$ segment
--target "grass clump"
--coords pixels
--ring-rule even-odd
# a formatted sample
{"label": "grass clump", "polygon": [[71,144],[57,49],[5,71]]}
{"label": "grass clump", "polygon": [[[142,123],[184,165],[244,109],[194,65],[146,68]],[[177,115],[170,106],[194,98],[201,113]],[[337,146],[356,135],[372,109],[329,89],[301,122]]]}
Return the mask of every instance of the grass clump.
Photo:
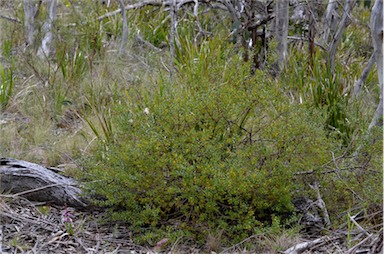
{"label": "grass clump", "polygon": [[11,67],[5,67],[0,64],[0,113],[5,110],[8,106],[13,92],[14,83],[13,68],[13,63]]}
{"label": "grass clump", "polygon": [[[245,64],[237,57],[230,58],[228,53],[218,45],[219,41],[214,39],[206,44],[208,57],[203,61],[195,61],[195,66],[179,73],[177,85],[171,86],[160,80],[162,89],[142,89],[137,86],[127,90],[125,102],[115,108],[115,139],[106,148],[102,146],[94,159],[89,162],[86,178],[91,181],[88,185],[89,190],[101,198],[94,201],[109,208],[113,219],[128,222],[136,232],[145,233],[145,229],[156,229],[170,237],[182,234],[200,242],[213,232],[222,232],[221,239],[227,242],[236,242],[271,224],[274,217],[285,221],[293,211],[292,194],[297,188],[291,180],[292,173],[302,169],[313,169],[325,162],[330,146],[320,120],[312,118],[305,107],[290,105],[284,94],[261,73],[254,76],[249,75],[249,65]],[[201,73],[202,65],[210,71]],[[150,239],[143,237],[146,242]]]}

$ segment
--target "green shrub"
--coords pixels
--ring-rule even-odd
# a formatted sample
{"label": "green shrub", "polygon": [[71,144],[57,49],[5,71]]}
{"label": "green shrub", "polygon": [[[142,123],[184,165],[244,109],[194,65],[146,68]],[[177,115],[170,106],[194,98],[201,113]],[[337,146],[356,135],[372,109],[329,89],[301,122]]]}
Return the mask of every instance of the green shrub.
{"label": "green shrub", "polygon": [[236,58],[229,59],[220,48],[210,48],[204,62],[196,62],[195,71],[200,72],[199,64],[204,65],[209,69],[205,76],[181,73],[177,85],[165,93],[163,89],[151,91],[135,87],[128,91],[126,103],[116,110],[116,141],[105,149],[101,147],[96,165],[92,160],[88,165],[87,180],[98,180],[90,182],[87,189],[104,199],[95,199],[96,203],[110,208],[112,218],[132,224],[134,230],[150,227],[175,232],[180,230],[201,240],[212,230],[223,230],[224,236],[235,241],[253,233],[258,228],[271,223],[273,216],[284,217],[292,212],[291,198],[294,187],[291,180],[292,173],[304,169],[308,170],[324,163],[329,146],[321,125],[312,120],[305,107],[290,105],[288,100],[260,73],[253,77],[248,76],[249,67]]}

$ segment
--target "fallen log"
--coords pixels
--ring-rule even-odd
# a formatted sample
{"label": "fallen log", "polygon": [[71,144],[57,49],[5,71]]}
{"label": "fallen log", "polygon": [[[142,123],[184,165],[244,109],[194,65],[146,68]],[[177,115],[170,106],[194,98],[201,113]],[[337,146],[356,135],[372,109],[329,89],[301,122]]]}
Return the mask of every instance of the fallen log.
{"label": "fallen log", "polygon": [[87,204],[86,200],[81,197],[81,189],[77,187],[78,185],[74,179],[68,177],[57,173],[52,170],[37,164],[31,163],[26,161],[7,158],[0,158],[0,192],[3,193],[3,197],[21,196],[33,201],[46,202],[50,204],[55,204],[61,206],[69,206],[77,208],[85,208]]}

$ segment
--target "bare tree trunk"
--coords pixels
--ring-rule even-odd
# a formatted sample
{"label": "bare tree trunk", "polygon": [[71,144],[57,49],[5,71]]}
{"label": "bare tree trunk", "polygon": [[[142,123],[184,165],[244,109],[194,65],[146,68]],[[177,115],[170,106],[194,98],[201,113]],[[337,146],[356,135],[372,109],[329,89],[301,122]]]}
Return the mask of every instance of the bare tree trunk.
{"label": "bare tree trunk", "polygon": [[239,46],[243,47],[244,52],[243,53],[243,60],[244,62],[248,62],[249,58],[249,45],[247,41],[245,39],[243,35],[243,28],[240,20],[241,16],[241,14],[236,8],[236,4],[240,5],[241,8],[241,3],[237,2],[234,3],[230,0],[224,0],[222,2],[227,9],[231,17],[232,21],[232,33],[234,38],[234,42],[236,46],[236,48],[241,47]]}
{"label": "bare tree trunk", "polygon": [[40,0],[39,1],[33,0],[24,0],[24,15],[25,31],[27,39],[27,43],[26,41],[27,46],[33,46],[34,42],[35,30],[35,17],[37,16],[38,10],[40,6],[42,1]]}
{"label": "bare tree trunk", "polygon": [[278,43],[277,50],[278,55],[277,66],[276,64],[277,70],[277,74],[279,74],[282,70],[284,68],[285,60],[287,56],[287,47],[288,39],[287,41],[289,22],[289,1],[282,0],[278,0],[276,3],[276,11],[275,16],[276,14],[275,33],[276,39]]}
{"label": "bare tree trunk", "polygon": [[336,29],[339,19],[338,9],[338,5],[337,0],[329,0],[326,11],[324,16],[323,23],[324,28],[323,29],[322,40],[322,44],[324,45],[328,45],[329,37],[334,35],[336,31]]}
{"label": "bare tree trunk", "polygon": [[199,2],[198,0],[194,0],[194,4],[193,13],[195,18],[195,22],[197,26],[199,31],[195,37],[194,40],[195,43],[199,41],[198,40],[199,36],[203,36],[204,34],[204,33],[203,29],[199,20],[198,14],[199,6]]}
{"label": "bare tree trunk", "polygon": [[123,28],[121,44],[118,55],[120,56],[124,54],[126,42],[127,42],[128,30],[127,19],[126,15],[126,11],[124,3],[124,0],[119,0],[120,7],[122,11],[123,23]]}
{"label": "bare tree trunk", "polygon": [[374,48],[374,52],[376,59],[377,68],[380,90],[380,99],[379,104],[376,111],[373,119],[369,126],[369,130],[370,129],[375,126],[382,125],[383,111],[383,0],[376,0],[371,12],[371,17],[370,24],[372,40]]}
{"label": "bare tree trunk", "polygon": [[308,2],[307,6],[308,10],[308,17],[309,21],[308,28],[308,39],[309,43],[308,47],[309,55],[309,64],[310,72],[312,72],[314,67],[315,47],[315,42],[316,30],[315,26],[316,22],[315,11],[315,7],[314,3]]}
{"label": "bare tree trunk", "polygon": [[252,28],[251,33],[253,53],[253,62],[251,68],[251,74],[254,74],[256,70],[257,69],[258,69],[260,65],[259,58],[257,43],[258,41],[258,36],[257,32],[258,26]]}
{"label": "bare tree trunk", "polygon": [[175,48],[175,37],[177,26],[177,0],[172,0],[170,11],[171,21],[170,41],[170,79],[172,84],[173,84],[174,74],[174,70],[175,70],[174,66]]}
{"label": "bare tree trunk", "polygon": [[47,2],[49,12],[46,20],[43,26],[43,31],[44,37],[40,46],[37,53],[37,56],[42,57],[48,57],[52,51],[53,49],[52,40],[53,42],[53,30],[52,32],[53,26],[53,22],[56,17],[56,14],[57,0],[51,0]]}
{"label": "bare tree trunk", "polygon": [[234,23],[240,23],[240,13],[237,11],[236,10],[233,4],[230,0],[226,0],[224,1],[223,2],[223,3],[229,12],[231,16],[233,24]]}
{"label": "bare tree trunk", "polygon": [[350,18],[350,14],[355,4],[356,0],[347,0],[343,9],[343,14],[336,33],[331,42],[329,48],[327,63],[327,65],[331,72],[332,73],[334,72],[335,64],[335,57],[337,50],[337,48],[341,40],[343,32],[348,25],[348,22]]}
{"label": "bare tree trunk", "polygon": [[376,58],[375,53],[373,53],[370,58],[367,64],[360,77],[356,82],[354,86],[354,92],[352,95],[353,97],[357,97],[359,94],[361,90],[361,88],[363,84],[366,80],[372,68],[374,63],[376,62]]}

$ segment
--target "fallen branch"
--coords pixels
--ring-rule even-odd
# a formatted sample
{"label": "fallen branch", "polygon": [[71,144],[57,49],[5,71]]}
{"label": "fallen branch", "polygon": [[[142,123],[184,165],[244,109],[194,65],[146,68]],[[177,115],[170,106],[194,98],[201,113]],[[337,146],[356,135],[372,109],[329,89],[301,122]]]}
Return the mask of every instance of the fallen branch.
{"label": "fallen branch", "polygon": [[363,84],[366,80],[376,60],[376,58],[375,53],[373,53],[370,58],[360,77],[356,82],[354,86],[354,91],[353,96],[357,97],[359,94],[361,90]]}
{"label": "fallen branch", "polygon": [[[299,254],[304,252],[305,251],[309,250],[314,247],[318,245],[323,245],[334,241],[339,239],[341,237],[335,237],[331,238],[328,236],[324,236],[317,239],[310,241],[299,243],[286,250],[280,253],[287,254]],[[313,252],[308,252],[311,253]]]}
{"label": "fallen branch", "polygon": [[348,212],[348,216],[351,222],[352,221],[356,226],[356,227],[366,234],[367,236],[371,236],[371,234],[366,231],[362,226],[360,226],[354,218],[355,218],[355,216],[351,216]]}
{"label": "fallen branch", "polygon": [[[288,39],[295,40],[308,41],[309,43],[309,39],[305,37],[291,36],[287,36]],[[314,42],[314,44],[322,49],[322,50],[327,51],[327,48],[323,45],[317,42]]]}
{"label": "fallen branch", "polygon": [[[146,1],[142,1],[138,3],[127,5],[125,6],[125,10],[135,9],[139,9],[144,7],[147,6],[160,6],[164,4],[166,4],[161,1],[153,0],[150,0]],[[122,10],[121,8],[117,9],[117,10],[110,12],[98,17],[97,20],[101,20],[105,18],[119,14]]]}
{"label": "fallen branch", "polygon": [[249,237],[248,237],[240,242],[230,247],[225,249],[218,254],[228,253],[228,251],[232,250],[241,245],[253,239],[258,239],[260,237],[264,237],[264,235],[262,234],[255,234],[257,235],[253,235]]}
{"label": "fallen branch", "polygon": [[0,158],[0,192],[9,194],[1,196],[6,197],[14,197],[21,196],[33,201],[37,201],[51,203],[62,206],[67,205],[73,207],[83,207],[87,206],[85,200],[79,196],[81,196],[81,190],[77,187],[77,183],[74,179],[58,174],[43,166],[25,161],[7,158]]}
{"label": "fallen branch", "polygon": [[3,15],[0,14],[0,18],[10,21],[15,23],[22,24],[22,23],[19,19],[11,17],[10,17]]}
{"label": "fallen branch", "polygon": [[[126,5],[124,9],[127,10],[135,9],[139,9],[148,6],[166,6],[170,7],[173,3],[173,1],[171,0],[167,1],[155,0],[145,0],[140,2],[132,4]],[[122,11],[122,7],[114,11],[110,12],[107,13],[98,17],[97,20],[101,20],[118,14]],[[186,4],[193,3],[197,0],[176,0],[176,7],[178,10],[182,6]],[[202,1],[200,0],[200,2],[205,3],[207,3],[207,1]]]}
{"label": "fallen branch", "polygon": [[155,46],[146,40],[142,38],[138,33],[136,36],[135,34],[135,39],[140,43],[144,44],[144,46],[146,46],[153,50],[157,52],[162,52],[162,49],[159,48]]}
{"label": "fallen branch", "polygon": [[330,219],[329,216],[325,203],[322,198],[320,192],[318,183],[315,182],[314,184],[308,186],[315,191],[316,191],[317,197],[316,203],[319,208],[320,209],[322,213],[322,217],[324,224],[326,227],[331,225]]}
{"label": "fallen branch", "polygon": [[321,237],[323,238],[319,238],[312,241],[300,243],[295,245],[283,252],[283,254],[299,254],[309,249],[318,244],[323,243],[326,237]]}
{"label": "fallen branch", "polygon": [[349,251],[345,253],[348,254],[356,253],[356,251],[358,248],[359,247],[362,245],[369,239],[373,236],[373,234],[369,234],[366,238],[361,241],[354,246],[348,250]]}

